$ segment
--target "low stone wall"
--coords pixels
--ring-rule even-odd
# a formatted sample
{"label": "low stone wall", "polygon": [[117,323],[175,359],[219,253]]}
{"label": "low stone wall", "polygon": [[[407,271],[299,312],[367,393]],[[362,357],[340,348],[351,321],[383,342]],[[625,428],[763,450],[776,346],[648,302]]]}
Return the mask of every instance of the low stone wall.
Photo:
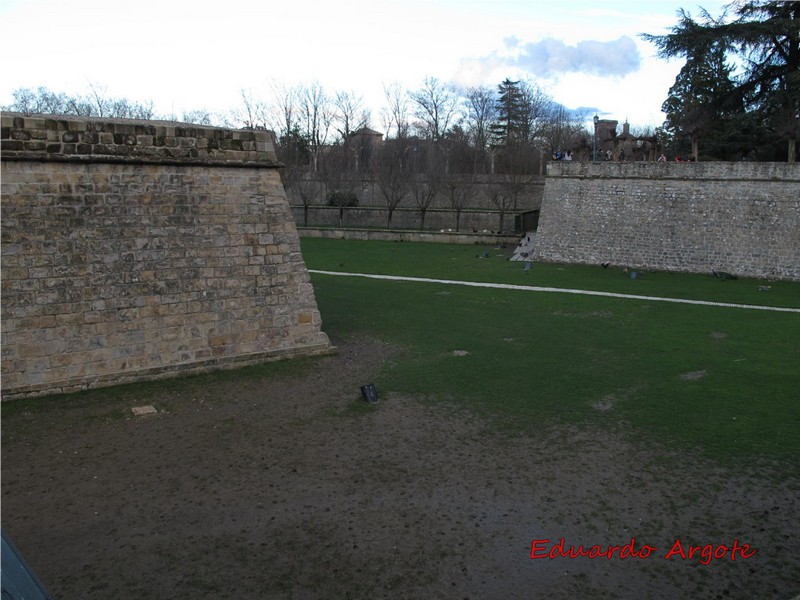
{"label": "low stone wall", "polygon": [[238,131],[146,122],[32,117],[5,114],[2,118],[2,371],[3,399],[47,394],[249,364],[289,356],[329,352],[331,343],[323,332],[313,290],[300,250],[299,239],[280,179],[271,138],[268,132]]}
{"label": "low stone wall", "polygon": [[389,241],[441,243],[460,244],[502,244],[515,245],[519,242],[520,236],[515,234],[470,233],[446,232],[410,231],[363,229],[328,229],[299,227],[298,231],[301,237],[316,238],[361,240],[368,241],[372,240]]}
{"label": "low stone wall", "polygon": [[707,273],[714,270],[750,277],[800,280],[800,164],[774,163],[549,163],[534,258],[538,260],[594,264],[606,262],[646,269]]}
{"label": "low stone wall", "polygon": [[[388,228],[388,210],[384,207],[346,207],[343,214],[342,226],[349,228]],[[500,215],[494,211],[485,211],[472,210],[463,212],[458,220],[458,229],[466,233],[486,231],[495,232],[501,230]],[[308,208],[308,226],[327,227],[337,227],[339,222],[339,209],[335,207],[316,206]],[[425,230],[438,231],[445,229],[456,229],[457,221],[455,212],[447,210],[428,210],[425,219]],[[420,230],[421,223],[419,211],[411,209],[395,209],[392,218],[392,229],[405,230]],[[504,216],[502,229],[507,232],[513,232],[515,228],[515,214],[509,213]],[[292,207],[293,217],[298,224],[304,223],[305,212],[303,207]]]}

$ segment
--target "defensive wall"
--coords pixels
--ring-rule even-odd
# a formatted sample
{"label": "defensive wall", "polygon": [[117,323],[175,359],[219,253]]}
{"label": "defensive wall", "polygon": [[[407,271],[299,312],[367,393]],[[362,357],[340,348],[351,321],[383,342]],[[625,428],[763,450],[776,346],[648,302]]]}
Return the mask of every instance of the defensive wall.
{"label": "defensive wall", "polygon": [[549,166],[541,210],[534,260],[591,264],[609,263],[644,269],[707,273],[713,270],[749,277],[800,280],[800,164],[739,162],[659,163],[655,162],[605,163],[551,162]]}
{"label": "defensive wall", "polygon": [[[544,176],[531,176],[516,184],[518,194],[516,204],[509,197],[509,185],[503,176],[484,175],[481,181],[461,184],[470,188],[470,192],[459,214],[452,208],[447,190],[442,188],[433,198],[426,212],[424,226],[424,231],[448,231],[470,233],[522,232],[534,226],[541,205],[545,182]],[[363,180],[353,187],[357,188],[358,206],[344,207],[341,227],[348,228],[386,229],[388,224],[388,208],[377,183],[371,180]],[[313,228],[339,228],[339,207],[324,204],[324,187],[319,183],[315,201],[306,208],[291,188],[287,189],[287,195],[297,225]],[[421,230],[421,218],[420,211],[409,192],[393,211],[391,226],[393,230]],[[499,209],[490,199],[491,187],[505,188],[502,223]]]}
{"label": "defensive wall", "polygon": [[331,343],[321,329],[320,316],[278,169],[271,134],[162,122],[33,116],[5,113],[2,117],[2,399],[48,394],[244,365],[286,357],[329,352]]}

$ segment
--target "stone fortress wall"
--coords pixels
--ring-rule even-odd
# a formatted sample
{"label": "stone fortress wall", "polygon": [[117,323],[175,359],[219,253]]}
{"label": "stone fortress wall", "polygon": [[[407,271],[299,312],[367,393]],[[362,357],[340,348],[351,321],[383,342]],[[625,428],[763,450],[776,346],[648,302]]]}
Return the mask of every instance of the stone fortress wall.
{"label": "stone fortress wall", "polygon": [[[519,215],[539,210],[545,183],[545,176],[529,176],[519,187],[517,203],[508,202],[501,224],[499,208],[489,200],[488,188],[493,184],[503,186],[504,177],[485,175],[477,183],[471,184],[473,191],[459,216],[451,206],[446,189],[442,189],[436,194],[427,210],[425,218],[425,231],[459,231],[464,233],[485,231],[513,233]],[[377,182],[365,179],[357,185],[359,205],[344,208],[342,228],[357,228],[386,229],[388,222],[388,209]],[[320,183],[316,203],[307,207],[308,226],[314,228],[339,228],[339,207],[324,205],[324,188]],[[420,231],[420,211],[409,193],[394,210],[392,218],[392,229]],[[297,226],[304,226],[306,213],[301,199],[289,189],[287,194]]]}
{"label": "stone fortress wall", "polygon": [[534,254],[536,260],[592,264],[608,263],[644,269],[708,273],[714,270],[749,277],[800,280],[800,164],[737,162],[664,163],[652,162],[555,162],[549,164]]}
{"label": "stone fortress wall", "polygon": [[2,399],[41,395],[243,365],[284,357],[329,352],[331,343],[321,329],[321,320],[278,169],[271,134],[163,122],[34,116],[5,113],[2,117]]}

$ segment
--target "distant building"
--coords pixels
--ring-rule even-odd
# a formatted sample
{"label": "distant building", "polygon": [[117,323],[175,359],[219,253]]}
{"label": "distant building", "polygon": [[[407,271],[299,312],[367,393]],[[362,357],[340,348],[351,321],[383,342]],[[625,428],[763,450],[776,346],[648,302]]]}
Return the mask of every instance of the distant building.
{"label": "distant building", "polygon": [[617,136],[618,121],[602,119],[595,122],[595,130],[597,149],[597,160],[605,160],[610,149],[612,160],[616,161],[623,157],[627,161],[655,161],[657,157],[657,142],[654,136],[637,137],[630,133],[630,125],[626,120],[623,124],[623,132]]}
{"label": "distant building", "polygon": [[372,154],[373,149],[379,146],[382,142],[383,134],[367,127],[364,127],[351,133],[348,138],[347,143],[349,147],[353,149],[355,156],[355,170],[358,171],[363,167],[369,164]]}

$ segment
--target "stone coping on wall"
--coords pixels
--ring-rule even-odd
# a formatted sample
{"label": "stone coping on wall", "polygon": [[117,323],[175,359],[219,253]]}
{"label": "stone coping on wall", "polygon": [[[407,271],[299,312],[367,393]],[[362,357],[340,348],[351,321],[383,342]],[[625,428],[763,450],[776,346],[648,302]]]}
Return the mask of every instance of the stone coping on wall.
{"label": "stone coping on wall", "polygon": [[353,228],[331,229],[297,226],[299,237],[359,240],[369,241],[376,240],[384,241],[423,242],[461,244],[517,244],[521,238],[523,234],[509,234],[482,232],[473,233],[469,232],[441,231],[435,232],[393,230],[383,229],[367,229]]}
{"label": "stone coping on wall", "polygon": [[563,177],[585,179],[634,179],[638,178],[651,179],[660,179],[746,181],[760,180],[771,181],[800,181],[800,163],[754,162],[746,161],[732,162],[573,162],[554,161],[547,164],[547,177]]}
{"label": "stone coping on wall", "polygon": [[8,112],[1,116],[0,149],[3,160],[52,161],[95,163],[104,162],[142,164],[170,164],[275,168],[282,166],[275,153],[274,133],[264,130],[240,130],[166,121],[159,121],[54,115],[30,115]]}

